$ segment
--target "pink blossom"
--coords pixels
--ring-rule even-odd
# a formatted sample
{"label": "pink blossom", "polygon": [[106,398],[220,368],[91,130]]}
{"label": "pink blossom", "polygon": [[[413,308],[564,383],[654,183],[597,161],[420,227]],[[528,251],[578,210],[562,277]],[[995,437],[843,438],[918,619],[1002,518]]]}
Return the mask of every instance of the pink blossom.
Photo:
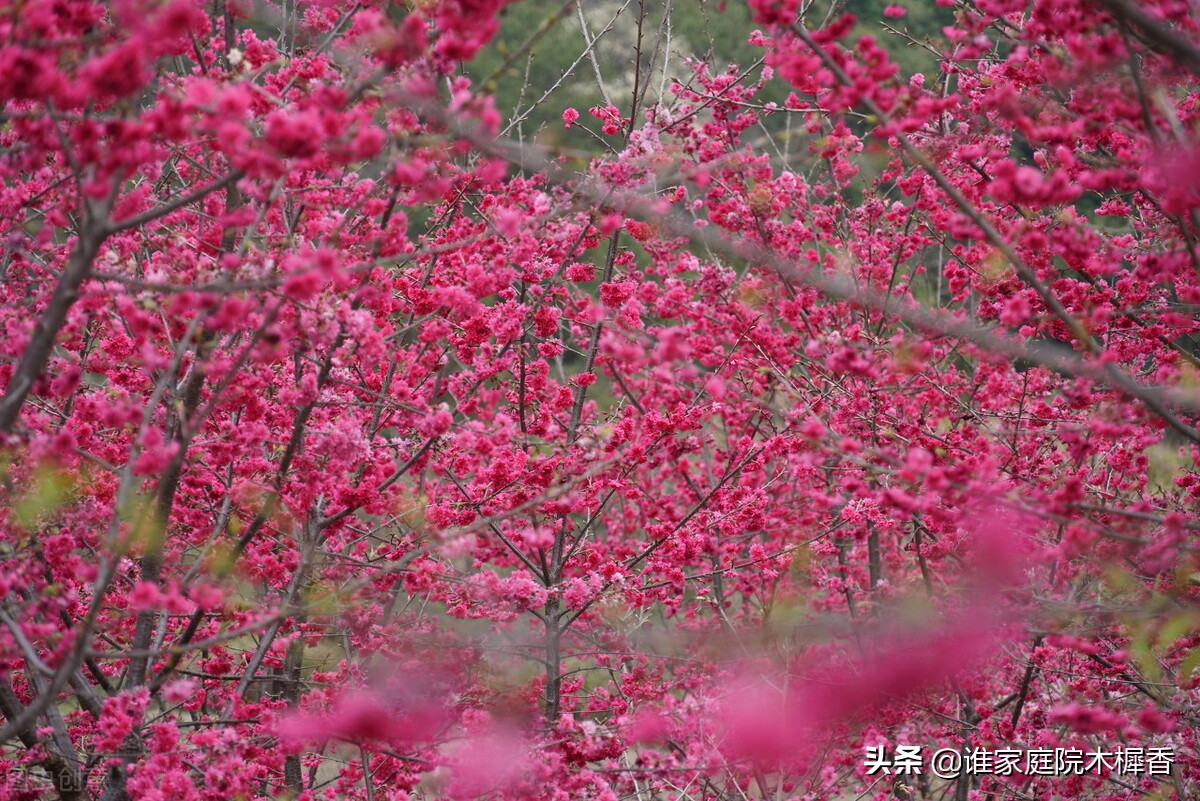
{"label": "pink blossom", "polygon": [[[607,47],[636,26],[640,4],[629,4],[597,42],[595,127],[560,154],[543,122],[563,53],[539,40],[495,85],[478,83],[479,64],[500,65],[529,33],[505,0],[283,4],[181,0],[10,2],[0,22],[0,682],[5,711],[0,798],[30,796],[27,778],[85,779],[94,798],[476,799],[803,798],[894,796],[898,785],[866,773],[863,748],[1100,748],[1105,740],[1174,749],[1176,787],[1153,776],[987,774],[966,795],[1128,801],[1164,789],[1192,798],[1200,754],[1189,727],[1195,710],[1197,465],[1192,353],[1198,331],[1196,81],[1186,46],[1198,33],[1187,3],[1162,0],[1095,8],[1073,0],[987,0],[919,15],[890,0],[873,19],[803,13],[799,0],[750,0],[762,63],[694,41],[691,3],[646,20],[637,103]],[[926,55],[898,60],[885,23],[904,17]],[[945,797],[954,783],[924,773],[914,794]],[[559,90],[595,80],[586,54]],[[706,5],[714,31],[740,9]],[[584,109],[559,109],[568,131]]]}
{"label": "pink blossom", "polygon": [[128,601],[130,608],[139,611],[153,608],[160,602],[160,595],[157,585],[151,582],[147,582],[143,581],[138,583],[128,596]]}
{"label": "pink blossom", "polygon": [[1070,703],[1055,707],[1049,714],[1049,718],[1052,723],[1065,724],[1073,730],[1082,734],[1089,734],[1112,730],[1122,727],[1125,721],[1121,716],[1101,707],[1089,706],[1078,703]]}
{"label": "pink blossom", "polygon": [[198,684],[192,680],[181,679],[167,684],[163,688],[163,699],[169,703],[176,704],[182,703],[192,697],[198,688]]}

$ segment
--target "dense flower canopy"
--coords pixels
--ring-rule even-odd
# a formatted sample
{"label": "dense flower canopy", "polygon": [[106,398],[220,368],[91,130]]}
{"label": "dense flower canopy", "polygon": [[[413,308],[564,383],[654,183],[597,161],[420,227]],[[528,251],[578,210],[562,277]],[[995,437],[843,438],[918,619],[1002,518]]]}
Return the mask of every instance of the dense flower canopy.
{"label": "dense flower canopy", "polygon": [[[1200,16],[1179,0],[986,0],[889,4],[874,21],[902,39],[909,5],[945,15],[937,35],[907,40],[930,58],[928,73],[900,68],[893,44],[864,33],[841,3],[748,0],[758,62],[726,67],[716,56],[667,63],[672,3],[625,2],[615,13],[636,21],[633,53],[607,64],[581,7],[581,71],[594,68],[603,102],[588,108],[535,86],[550,114],[540,137],[516,135],[490,81],[467,68],[499,31],[506,0],[54,0],[3,0],[0,52],[0,799],[813,799],[1191,799],[1200,794],[1200,560],[1196,555],[1200,390]],[[900,776],[871,768],[916,746],[965,753],[1017,749],[1018,769]],[[1055,749],[1069,754],[1134,749],[1160,754],[1155,770],[1105,763],[1037,772],[1028,755]],[[557,2],[502,73],[578,10]]]}

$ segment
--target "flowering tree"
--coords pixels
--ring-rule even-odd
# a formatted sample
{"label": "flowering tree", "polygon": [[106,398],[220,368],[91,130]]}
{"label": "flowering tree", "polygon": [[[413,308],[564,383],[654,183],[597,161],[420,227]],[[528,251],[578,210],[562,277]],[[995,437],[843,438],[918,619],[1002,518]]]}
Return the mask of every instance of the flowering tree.
{"label": "flowering tree", "polygon": [[[837,4],[750,0],[760,62],[727,69],[673,52],[670,6],[628,1],[613,11],[630,30],[631,64],[606,61],[582,7],[578,71],[593,69],[605,102],[585,112],[541,86],[534,106],[562,113],[551,145],[532,144],[462,70],[496,34],[505,0],[416,0],[411,3],[32,0],[5,3],[1,18],[0,491],[0,797],[79,799],[337,798],[494,799],[1187,798],[1199,794],[1197,497],[1200,237],[1200,33],[1193,5],[1173,0],[937,0],[941,35],[917,39],[937,72],[900,74],[890,53]],[[892,776],[871,768],[903,747],[1102,754],[1118,747],[1173,750],[1173,766],[1137,772],[1100,758],[1091,766]],[[501,66],[504,74],[577,10],[564,3]],[[904,7],[888,6],[882,20],[904,45]]]}

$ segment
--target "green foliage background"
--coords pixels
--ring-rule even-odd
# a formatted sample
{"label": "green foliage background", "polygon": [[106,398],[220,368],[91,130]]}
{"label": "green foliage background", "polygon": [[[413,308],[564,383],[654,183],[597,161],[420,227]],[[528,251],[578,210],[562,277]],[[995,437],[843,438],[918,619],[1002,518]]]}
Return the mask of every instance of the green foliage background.
{"label": "green foliage background", "polygon": [[[476,83],[489,83],[512,136],[540,138],[548,144],[563,144],[568,137],[572,147],[590,148],[587,136],[566,136],[560,118],[565,107],[577,107],[588,123],[587,108],[603,103],[591,59],[583,57],[586,43],[576,9],[561,13],[565,0],[523,0],[504,9],[500,34],[465,70]],[[662,67],[666,61],[666,87],[674,79],[686,84],[690,76],[689,60],[703,61],[716,71],[734,65],[747,70],[766,56],[766,49],[749,44],[748,39],[756,28],[745,0],[579,0],[593,37],[615,16],[611,29],[600,37],[596,50],[597,63],[613,102],[627,114],[637,48],[637,21],[641,14],[643,80],[649,72],[648,104],[656,103],[658,90],[664,85]],[[859,20],[851,39],[870,34],[887,47],[905,77],[921,71],[932,81],[938,74],[938,57],[932,43],[940,37],[941,28],[954,22],[953,8],[940,7],[932,0],[897,0],[908,12],[901,19],[889,19],[883,14],[889,0],[848,0],[813,4],[806,17],[810,28],[839,13],[850,12]],[[791,89],[776,78],[765,88],[760,98],[780,102]],[[549,26],[526,53],[521,53],[522,46],[545,25]]]}

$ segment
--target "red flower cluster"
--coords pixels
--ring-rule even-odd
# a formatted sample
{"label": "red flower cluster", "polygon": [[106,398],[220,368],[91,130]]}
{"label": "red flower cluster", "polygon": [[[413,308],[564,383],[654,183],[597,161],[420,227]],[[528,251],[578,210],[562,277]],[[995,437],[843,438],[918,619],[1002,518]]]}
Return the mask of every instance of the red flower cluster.
{"label": "red flower cluster", "polygon": [[[886,6],[885,19],[945,14],[929,74],[902,75],[888,48],[843,15],[810,30],[819,4],[749,0],[764,66],[726,69],[700,62],[601,86],[595,131],[570,107],[539,146],[506,134],[498,104],[466,76],[499,27],[504,0],[226,2],[57,0],[8,4],[0,22],[0,776],[49,776],[45,787],[0,790],[4,798],[591,799],[892,797],[861,760],[863,748],[918,742],[953,748],[1170,747],[1179,770],[1163,776],[968,776],[916,785],[926,797],[1191,798],[1199,793],[1200,560],[1197,556],[1200,174],[1200,28],[1191,5],[1173,0],[986,0]],[[664,20],[662,48],[641,47],[634,69],[673,53]]]}

